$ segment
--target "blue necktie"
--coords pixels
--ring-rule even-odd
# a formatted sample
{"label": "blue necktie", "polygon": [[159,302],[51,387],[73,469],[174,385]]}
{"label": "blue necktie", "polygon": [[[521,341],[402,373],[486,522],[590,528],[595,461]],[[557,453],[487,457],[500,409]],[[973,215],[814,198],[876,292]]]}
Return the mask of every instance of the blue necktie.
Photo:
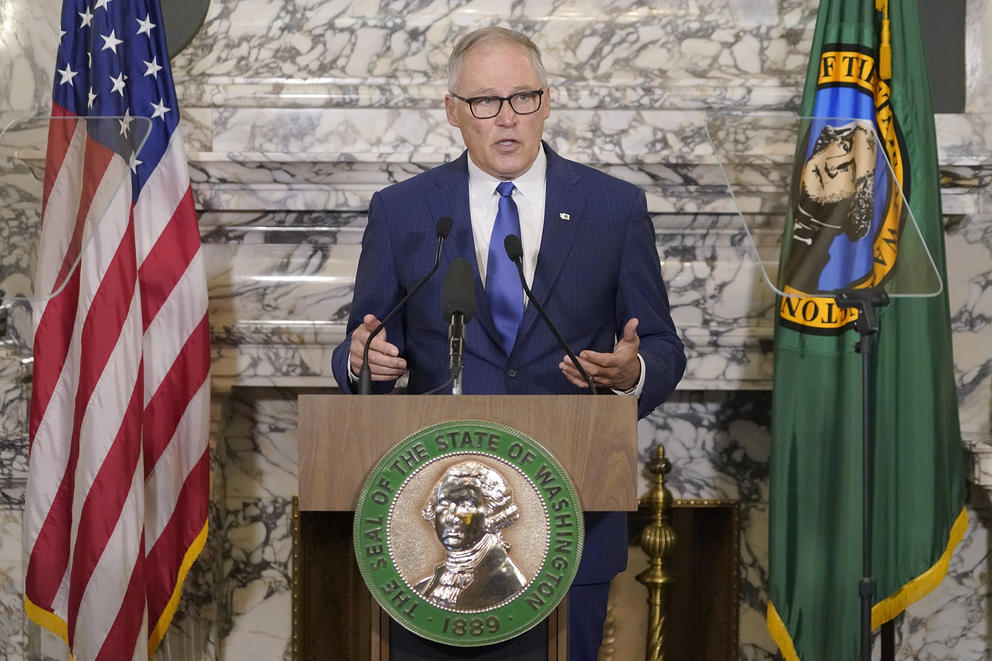
{"label": "blue necktie", "polygon": [[486,293],[494,323],[501,338],[503,347],[508,356],[511,352],[524,312],[523,292],[516,269],[516,265],[507,256],[504,245],[505,237],[510,234],[520,235],[520,229],[517,208],[512,198],[514,187],[513,182],[501,182],[497,187],[497,191],[500,195],[497,213],[490,242],[487,266]]}

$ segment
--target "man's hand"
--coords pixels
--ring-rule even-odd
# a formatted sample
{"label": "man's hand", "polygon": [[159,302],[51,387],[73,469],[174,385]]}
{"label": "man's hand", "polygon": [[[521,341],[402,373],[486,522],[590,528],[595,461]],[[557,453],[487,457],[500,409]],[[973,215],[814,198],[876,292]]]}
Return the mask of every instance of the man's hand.
{"label": "man's hand", "polygon": [[[629,390],[639,382],[641,365],[638,357],[639,337],[636,332],[638,322],[637,318],[632,318],[625,325],[622,338],[615,347],[612,353],[603,353],[587,350],[581,351],[577,356],[581,365],[596,384],[619,390]],[[589,387],[571,360],[566,356],[558,366],[572,384],[584,388]]]}
{"label": "man's hand", "polygon": [[[397,379],[407,371],[406,361],[399,356],[398,348],[386,341],[386,333],[384,328],[373,340],[370,346],[368,360],[372,381],[389,381]],[[358,375],[361,368],[365,342],[380,322],[374,315],[368,314],[363,317],[363,323],[353,331],[351,338],[349,363],[352,375]]]}

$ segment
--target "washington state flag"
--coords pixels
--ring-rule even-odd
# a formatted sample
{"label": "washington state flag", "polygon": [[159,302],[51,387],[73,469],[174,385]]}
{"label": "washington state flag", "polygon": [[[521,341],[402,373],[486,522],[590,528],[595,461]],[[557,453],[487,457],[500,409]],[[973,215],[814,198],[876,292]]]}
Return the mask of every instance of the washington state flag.
{"label": "washington state flag", "polygon": [[965,532],[963,460],[954,383],[934,123],[922,40],[915,0],[821,0],[800,113],[802,120],[778,276],[780,296],[776,327],[770,489],[768,629],[786,659],[808,661],[848,661],[859,657],[860,623],[859,580],[862,574],[862,356],[855,352],[857,311],[838,308],[835,292],[882,289],[892,297],[888,305],[880,308],[870,371],[875,393],[870,405],[874,445],[871,564],[876,582],[871,617],[873,629],[893,618],[943,580],[951,554]]}

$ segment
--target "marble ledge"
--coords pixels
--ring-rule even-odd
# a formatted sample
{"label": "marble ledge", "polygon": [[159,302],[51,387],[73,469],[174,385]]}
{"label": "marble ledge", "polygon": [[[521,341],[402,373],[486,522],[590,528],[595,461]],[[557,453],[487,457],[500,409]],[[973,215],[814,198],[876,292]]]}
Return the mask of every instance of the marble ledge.
{"label": "marble ledge", "polygon": [[[271,386],[301,388],[320,388],[335,387],[330,369],[330,359],[333,348],[345,337],[343,324],[313,323],[315,330],[310,342],[278,343],[272,339],[279,337],[279,333],[266,335],[266,343],[254,343],[244,334],[237,343],[215,338],[212,343],[211,387],[214,392],[225,392],[236,386]],[[714,336],[704,329],[686,328],[679,332],[685,340],[688,365],[685,377],[678,387],[682,390],[770,390],[772,383],[771,329],[753,329],[733,330]]]}
{"label": "marble ledge", "polygon": [[[213,184],[197,183],[194,179],[193,192],[197,209],[204,212],[246,212],[263,210],[296,211],[344,211],[363,212],[367,210],[372,194],[389,184],[371,183],[356,183],[345,186],[330,186],[326,184],[301,182],[280,184],[274,183],[255,183]],[[648,210],[653,213],[678,214],[705,214],[772,213],[782,211],[782,205],[776,198],[769,205],[757,198],[745,199],[740,207],[727,192],[726,188],[670,184],[642,186],[647,196]]]}
{"label": "marble ledge", "polygon": [[942,185],[941,192],[941,207],[943,215],[982,215],[992,213],[992,187],[985,185],[981,187],[956,187],[950,188]]}
{"label": "marble ledge", "polygon": [[[366,211],[372,195],[391,182],[353,183],[337,186],[298,180],[288,183],[207,183],[197,181],[197,176],[193,175],[193,192],[197,209],[203,212],[256,212],[262,210],[297,211],[325,211],[330,210],[360,212]],[[646,192],[649,212],[657,214],[781,214],[785,207],[781,188],[730,195],[726,186],[698,186],[675,183],[638,184]],[[948,214],[976,214],[992,212],[992,187],[944,187],[942,192],[943,213]],[[203,162],[192,162],[192,169],[203,171]],[[285,170],[281,165],[269,163],[274,169]],[[406,173],[412,177],[420,169]]]}
{"label": "marble ledge", "polygon": [[[191,113],[188,157],[201,209],[363,209],[374,190],[458,157],[463,149],[453,129],[445,125],[442,114],[432,111],[415,112],[403,119],[393,110],[306,109],[283,111],[268,109],[213,111],[198,107]],[[548,140],[562,154],[645,187],[657,213],[692,212],[736,213],[738,204],[744,213],[781,211],[783,183],[789,181],[794,139],[780,128],[753,140],[754,132],[730,126],[718,159],[707,137],[706,124],[713,117],[705,113],[655,110],[641,112],[564,110],[548,128]],[[939,158],[946,213],[981,213],[992,208],[992,120],[984,114],[938,115]],[[789,123],[790,113],[771,113],[767,116]],[[726,186],[725,172],[738,198],[735,205]],[[595,126],[600,139],[592,140],[586,127]]]}
{"label": "marble ledge", "polygon": [[[457,132],[446,124],[441,111],[414,111],[405,115],[393,109],[215,109],[199,107],[183,109],[188,154],[194,183],[216,185],[229,196],[239,183],[256,184],[249,190],[264,190],[263,184],[304,188],[309,184],[331,185],[342,190],[376,188],[455,158],[463,151]],[[707,125],[713,131],[716,114],[699,111],[649,110],[640,111],[567,109],[556,112],[547,129],[547,140],[562,154],[647,187],[684,188],[682,197],[695,192],[691,186],[712,186],[715,196],[725,191],[724,170],[737,190],[746,176],[746,192],[756,196],[780,194],[782,183],[789,181],[794,145],[791,112],[724,114],[715,154],[707,134]],[[992,183],[992,119],[987,114],[936,115],[943,186],[959,201]],[[38,170],[45,160],[41,150],[20,150],[17,155]],[[733,124],[739,116],[744,121],[761,118],[757,131]],[[985,206],[958,205],[954,213],[970,213]],[[268,208],[265,198],[251,202]],[[591,126],[598,137],[589,136]]]}
{"label": "marble ledge", "polygon": [[975,165],[979,164],[992,165],[992,112],[970,112],[968,113],[938,113],[934,115],[935,129],[937,136],[939,159],[942,164]]}
{"label": "marble ledge", "polygon": [[[183,105],[182,121],[190,151],[259,153],[264,152],[401,152],[407,155],[422,149],[444,153],[461,151],[457,130],[447,124],[442,105],[407,109],[392,103],[384,107],[367,108],[322,106],[302,108],[205,106]],[[720,145],[725,145],[730,154],[765,155],[771,146],[773,153],[791,159],[794,145],[796,115],[793,109],[780,107],[768,111],[734,103],[731,107],[690,109],[666,104],[654,104],[644,109],[624,109],[611,106],[584,108],[555,105],[546,127],[547,135],[565,144],[593,146],[611,142],[619,136],[628,136],[625,147],[645,147],[631,142],[643,140],[646,132],[671,140],[652,144],[654,151],[631,151],[639,160],[656,159],[673,153],[686,158],[695,150],[701,155],[713,155],[704,130],[708,125]],[[935,114],[940,163],[971,165],[992,162],[992,113]],[[598,137],[590,142],[590,133]]]}
{"label": "marble ledge", "polygon": [[[10,342],[8,346],[0,346],[0,382],[8,392],[0,391],[0,411],[7,401],[16,401],[19,397],[19,390],[28,388],[31,381],[32,369],[32,360],[30,350],[19,342]],[[0,433],[5,429],[4,420],[0,420]]]}
{"label": "marble ledge", "polygon": [[5,488],[13,490],[18,487],[22,487],[27,478],[28,470],[28,433],[26,427],[26,414],[22,419],[24,429],[16,433],[0,433],[0,484]]}
{"label": "marble ledge", "polygon": [[[298,82],[282,79],[249,81],[219,77],[198,77],[194,80],[176,80],[177,97],[183,107],[257,108],[303,109],[308,108],[385,108],[418,110],[439,108],[447,91],[445,84],[423,84],[397,83],[391,79],[378,83],[372,80]],[[771,77],[741,80],[736,78],[724,80],[688,77],[655,81],[626,81],[616,84],[603,84],[569,80],[551,81],[553,107],[567,109],[651,110],[662,107],[699,111],[708,109],[748,107],[757,110],[775,110],[798,107],[801,79]]]}
{"label": "marble ledge", "polygon": [[[405,110],[393,108],[223,108],[187,107],[182,110],[191,160],[230,160],[288,162],[302,161],[333,162],[407,162],[433,164],[447,161],[461,153],[463,147],[456,130],[447,124],[442,108]],[[793,158],[797,117],[791,112],[688,110],[659,105],[643,110],[556,108],[546,127],[546,137],[559,152],[595,166],[622,163],[716,164],[713,145],[722,161],[750,165],[762,163],[789,164]],[[992,118],[982,113],[935,116],[941,166],[975,167],[992,163]]]}
{"label": "marble ledge", "polygon": [[[457,159],[464,149],[460,144],[444,149],[395,150],[385,147],[378,150],[354,151],[343,148],[309,151],[187,151],[187,160],[196,171],[202,173],[201,181],[221,183],[289,183],[288,177],[309,182],[331,183],[336,179],[351,181],[363,175],[371,179],[382,178],[382,186],[391,182],[390,171],[416,173]],[[592,149],[585,149],[551,137],[552,146],[564,156],[604,170],[629,169],[646,177],[674,177],[674,172],[689,172],[698,178],[698,183],[713,185],[724,184],[728,176],[743,170],[766,186],[789,180],[793,158],[792,153],[760,153],[753,151],[730,163],[704,150],[663,154],[628,153],[611,144]],[[983,157],[958,153],[941,153],[939,165],[943,187],[963,190],[988,187],[992,184],[992,153]],[[43,163],[44,154],[39,151],[20,151],[17,156],[33,165]]]}
{"label": "marble ledge", "polygon": [[[352,151],[342,148],[335,152],[192,152],[188,154],[193,184],[202,186],[225,186],[233,189],[240,184],[291,186],[315,185],[344,190],[374,186],[382,187],[458,158],[462,152],[461,146],[445,151],[394,152],[390,150]],[[656,186],[680,186],[692,193],[697,188],[726,192],[727,178],[713,157],[629,157],[617,148],[588,150],[551,139],[552,146],[564,156],[575,159],[585,155],[585,162],[607,173],[645,188]],[[751,180],[748,189],[767,194],[765,188],[779,190],[788,179],[789,162],[785,160],[778,164],[753,164],[747,169]]]}
{"label": "marble ledge", "polygon": [[[264,346],[294,348],[311,347],[334,347],[346,337],[344,320],[333,321],[323,320],[270,320],[240,321],[228,325],[222,320],[228,315],[211,312],[211,345],[216,346]],[[771,352],[774,328],[772,322],[761,319],[746,323],[739,319],[718,327],[717,324],[682,323],[676,320],[680,335],[689,350],[702,351],[706,350],[723,351],[738,349],[749,352]]]}
{"label": "marble ledge", "polygon": [[[381,188],[457,157],[458,153],[423,152],[410,154],[305,153],[265,152],[244,153],[194,152],[188,158],[196,207],[202,212],[256,212],[260,210],[297,211],[366,211],[372,195]],[[638,185],[646,192],[649,211],[658,214],[780,214],[785,210],[784,188],[774,182],[790,167],[784,162],[770,172],[767,167],[748,169],[753,174],[760,173],[768,183],[735,190],[733,196],[725,184],[717,183],[721,171],[712,159],[687,159],[672,163],[630,163],[620,154],[602,152],[586,162]],[[992,212],[992,173],[985,163],[974,166],[942,166],[942,201],[944,214],[976,214]],[[43,155],[39,152],[21,152],[19,156],[33,165],[43,166]],[[707,183],[691,183],[697,179]]]}
{"label": "marble ledge", "polygon": [[971,471],[968,478],[971,483],[986,488],[992,487],[992,438],[981,438],[973,434],[964,434],[963,443],[969,454]]}

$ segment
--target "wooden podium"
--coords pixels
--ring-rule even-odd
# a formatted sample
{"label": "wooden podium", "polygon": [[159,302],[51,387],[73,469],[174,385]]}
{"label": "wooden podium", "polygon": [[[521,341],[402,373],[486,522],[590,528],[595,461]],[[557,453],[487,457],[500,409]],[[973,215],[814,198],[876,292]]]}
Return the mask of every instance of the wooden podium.
{"label": "wooden podium", "polygon": [[[522,432],[548,449],[568,473],[578,492],[584,511],[632,511],[637,509],[637,455],[636,402],[635,397],[542,395],[471,396],[379,395],[302,395],[299,399],[299,515],[294,532],[294,648],[298,659],[346,659],[358,661],[389,661],[389,620],[366,589],[355,562],[352,541],[352,515],[368,473],[390,448],[418,430],[446,420],[477,419],[500,423]],[[565,618],[561,607],[548,618],[548,660],[565,661]]]}

